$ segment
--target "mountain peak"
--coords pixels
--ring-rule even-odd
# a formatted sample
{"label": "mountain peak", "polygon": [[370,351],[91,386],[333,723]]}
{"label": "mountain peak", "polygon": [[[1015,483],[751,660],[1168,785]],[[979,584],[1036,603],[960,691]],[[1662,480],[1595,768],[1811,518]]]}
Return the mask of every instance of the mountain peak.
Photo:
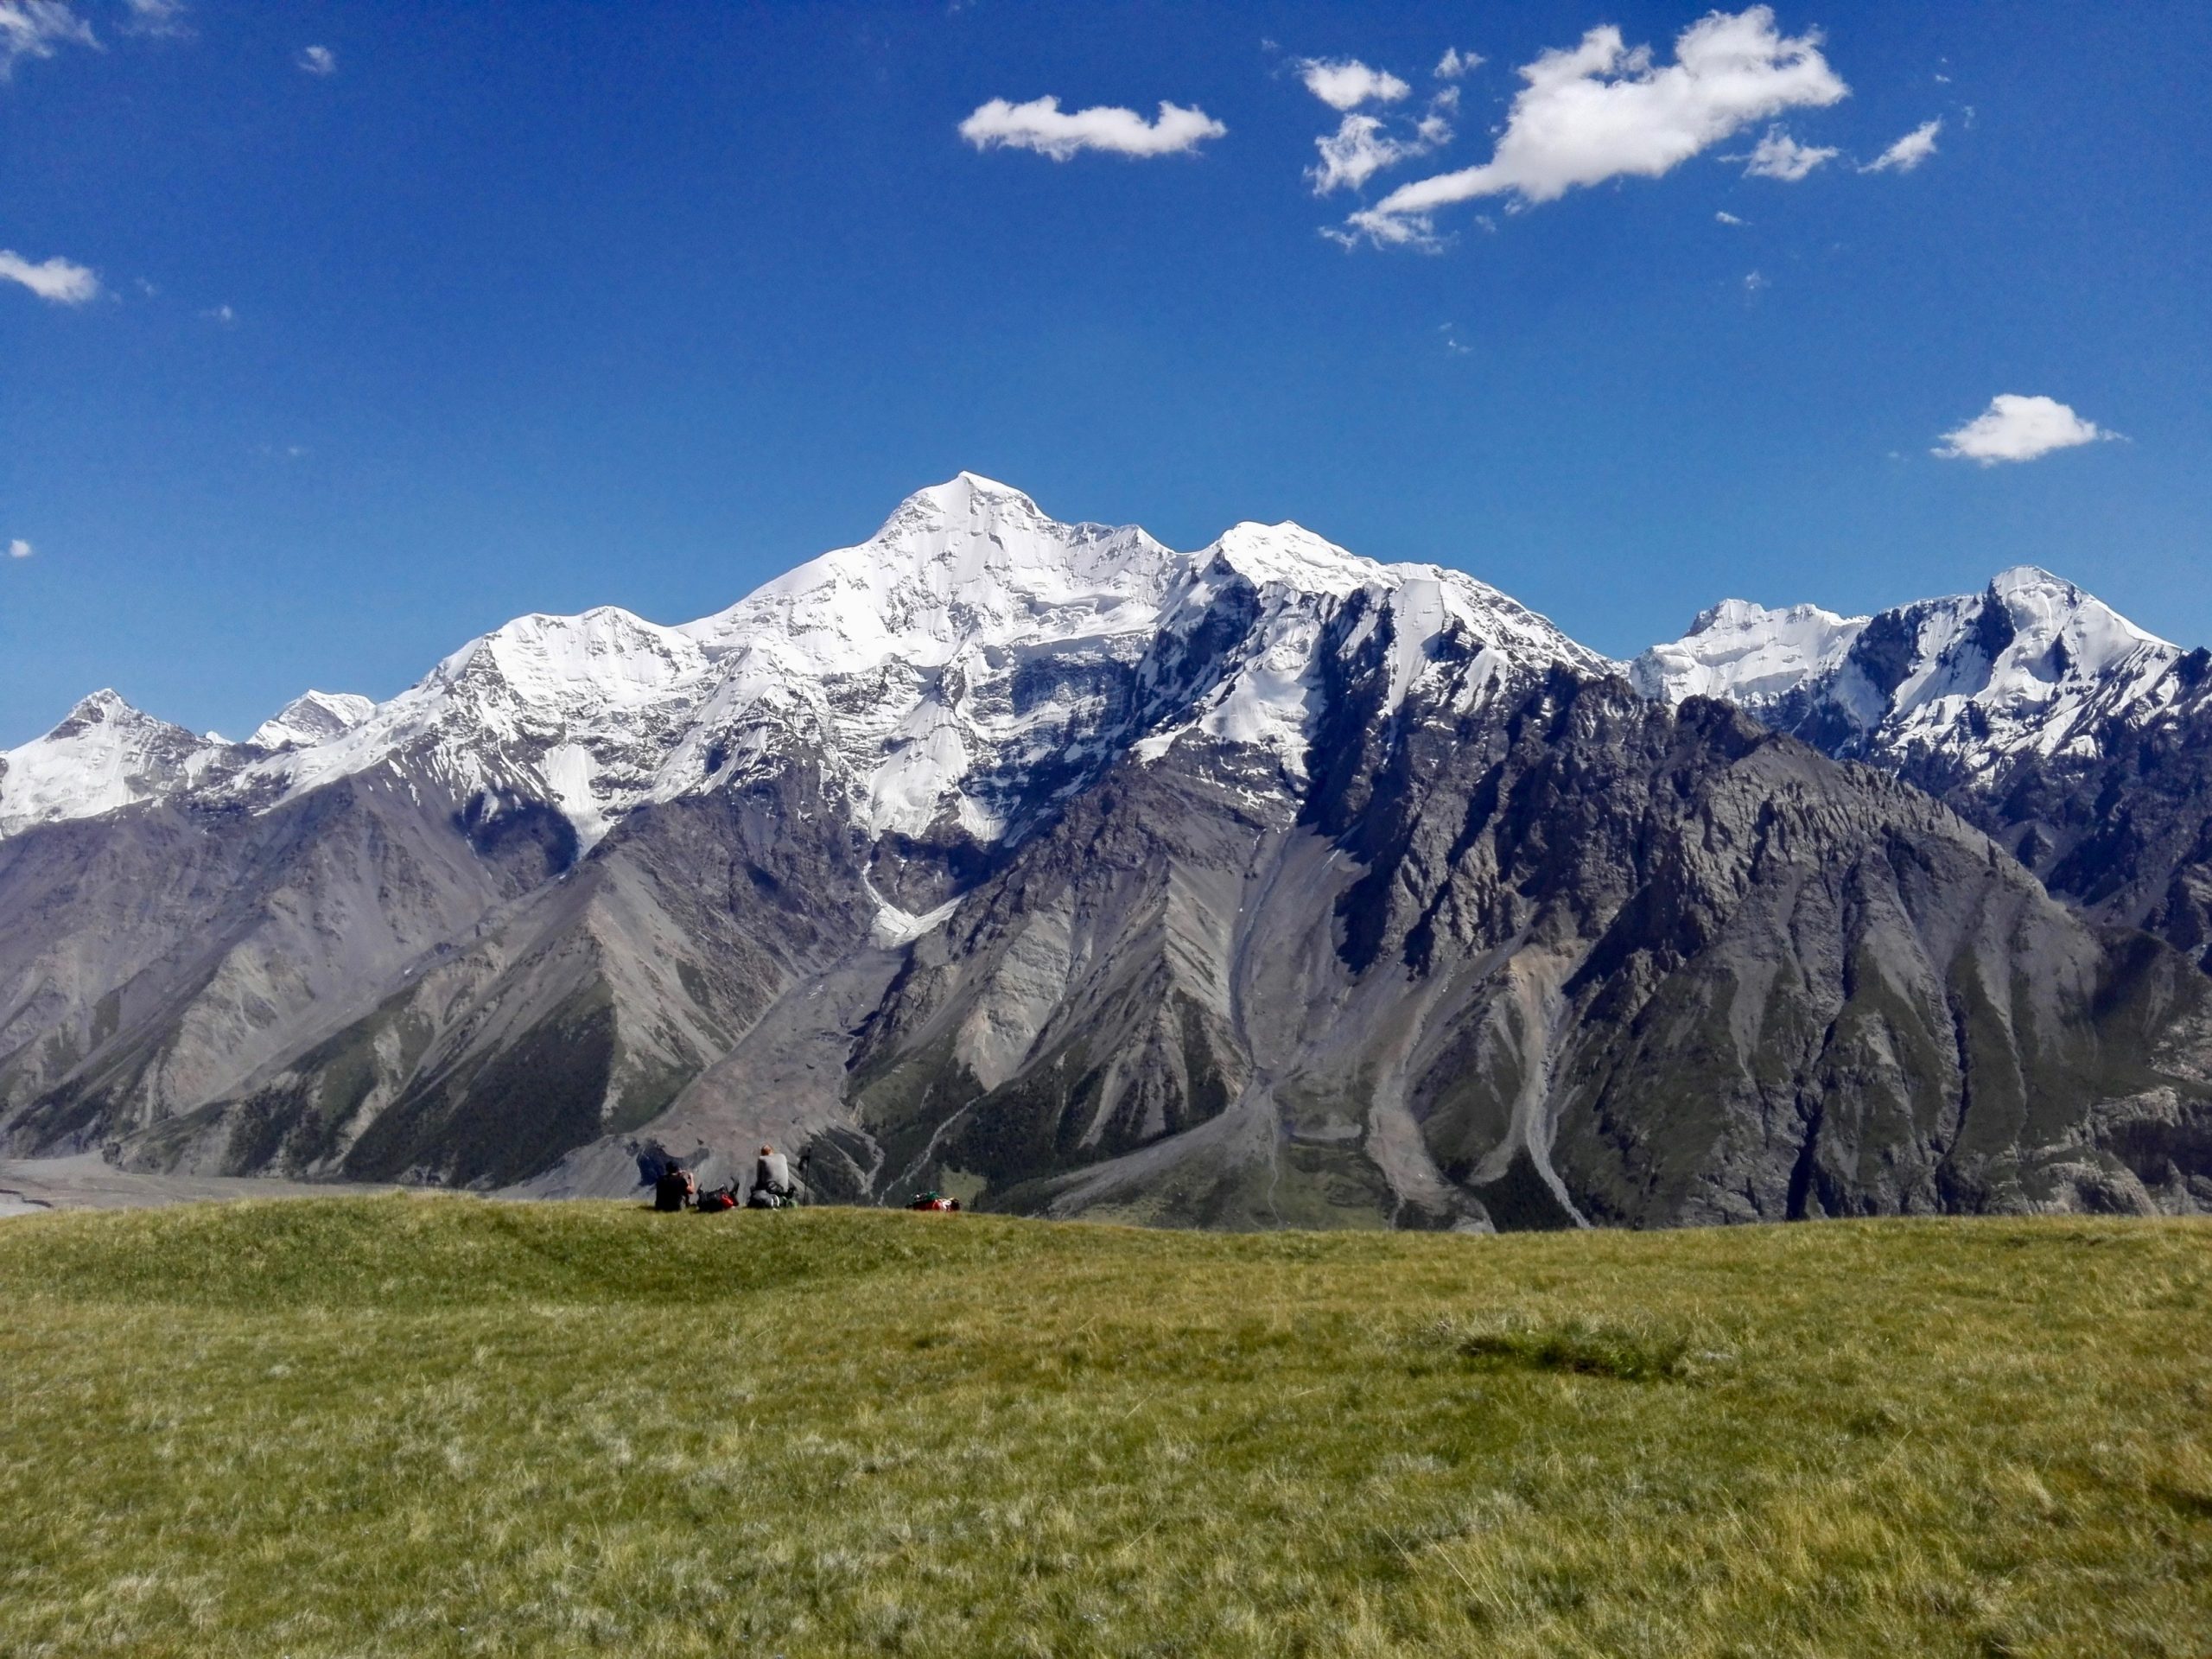
{"label": "mountain peak", "polygon": [[946,481],[918,490],[903,500],[871,541],[893,541],[918,528],[971,524],[1007,517],[1027,521],[1052,522],[1024,491],[964,470]]}
{"label": "mountain peak", "polygon": [[56,730],[73,724],[82,724],[143,714],[111,688],[103,688],[85,696],[73,705]]}
{"label": "mountain peak", "polygon": [[1215,557],[1261,586],[1277,581],[1302,590],[1341,593],[1387,576],[1387,568],[1341,547],[1291,520],[1271,524],[1246,520],[1232,526],[1219,537],[1211,550]]}
{"label": "mountain peak", "polygon": [[2002,571],[1992,579],[1986,594],[2004,607],[2017,636],[2033,641],[2039,650],[2052,639],[2065,636],[2070,650],[2093,670],[2101,663],[2147,645],[2173,652],[2170,643],[2140,627],[2073,582],[2034,565],[2021,565]]}
{"label": "mountain peak", "polygon": [[33,823],[92,816],[153,798],[186,778],[214,746],[189,731],[139,710],[109,687],[80,699],[63,721],[44,735],[0,756],[0,836],[11,835]]}
{"label": "mountain peak", "polygon": [[353,729],[369,718],[376,708],[372,699],[355,694],[334,694],[311,690],[293,700],[255,730],[247,740],[250,744],[272,749],[308,746]]}
{"label": "mountain peak", "polygon": [[1837,665],[1868,621],[1866,618],[1846,618],[1810,603],[1776,609],[1740,599],[1729,599],[1699,613],[1683,639],[1647,649],[1630,666],[1630,678],[1644,696],[1675,702],[1692,696],[1716,696],[1757,706]]}
{"label": "mountain peak", "polygon": [[1811,625],[1833,628],[1853,620],[1814,604],[1803,603],[1784,607],[1770,607],[1745,599],[1728,598],[1699,613],[1686,632],[1685,639],[1717,632],[1733,632]]}
{"label": "mountain peak", "polygon": [[2031,564],[2021,564],[2000,571],[1991,579],[1988,587],[1990,592],[2002,595],[2029,592],[2045,592],[2062,594],[2071,601],[2088,597],[2075,584],[2040,567]]}

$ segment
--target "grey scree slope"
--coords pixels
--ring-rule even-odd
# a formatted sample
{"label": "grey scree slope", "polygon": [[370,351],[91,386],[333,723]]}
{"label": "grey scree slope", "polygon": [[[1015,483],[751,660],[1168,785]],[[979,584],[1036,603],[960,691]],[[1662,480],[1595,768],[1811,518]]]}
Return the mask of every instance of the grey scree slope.
{"label": "grey scree slope", "polygon": [[1876,766],[1843,763],[1713,698],[1650,696],[1503,594],[1433,567],[1376,566],[1289,526],[1241,526],[1198,554],[1172,554],[1137,531],[1055,524],[1018,493],[966,476],[912,498],[871,542],[804,566],[718,618],[670,631],[613,612],[510,624],[357,724],[278,750],[232,744],[188,764],[168,751],[131,804],[90,816],[32,817],[0,839],[0,1149],[21,1154],[105,1148],[127,1166],[175,1173],[441,1181],[559,1195],[632,1191],[642,1152],[709,1154],[715,1172],[763,1139],[813,1150],[809,1175],[824,1196],[878,1202],[935,1185],[999,1208],[1229,1226],[1655,1224],[1905,1211],[2212,1208],[2212,986],[2153,898],[2064,904],[1990,830],[2043,869],[2137,855],[2099,842],[2079,777],[2042,785],[2048,847],[1969,788],[1949,805]]}

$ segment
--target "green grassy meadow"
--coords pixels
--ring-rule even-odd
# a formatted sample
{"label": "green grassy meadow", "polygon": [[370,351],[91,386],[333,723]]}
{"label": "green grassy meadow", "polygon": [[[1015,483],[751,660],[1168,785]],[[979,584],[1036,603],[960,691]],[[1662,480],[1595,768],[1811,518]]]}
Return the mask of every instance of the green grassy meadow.
{"label": "green grassy meadow", "polygon": [[386,1197],[41,1216],[0,1223],[0,1655],[2204,1655],[2212,1652],[2212,1225],[2107,1220],[1907,1221],[1646,1234],[1217,1236],[845,1210],[661,1217],[631,1205]]}

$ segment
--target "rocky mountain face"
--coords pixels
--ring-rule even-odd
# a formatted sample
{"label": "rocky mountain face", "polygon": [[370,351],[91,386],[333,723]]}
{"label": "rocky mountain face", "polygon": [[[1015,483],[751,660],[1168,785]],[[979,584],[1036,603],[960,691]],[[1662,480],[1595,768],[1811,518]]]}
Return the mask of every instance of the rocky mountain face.
{"label": "rocky mountain face", "polygon": [[1838,758],[1867,760],[1917,785],[1993,836],[2058,893],[2101,921],[2146,929],[2212,965],[2212,658],[2150,635],[2068,582],[2024,567],[2002,573],[1980,594],[1926,601],[1869,618],[1844,619],[1808,606],[1779,612],[1732,600],[1700,615],[1683,639],[1651,648],[1630,665],[1631,678],[1645,694],[1675,702],[1691,696],[1719,696]]}
{"label": "rocky mountain face", "polygon": [[[550,1194],[627,1192],[660,1152],[708,1157],[709,1176],[764,1138],[804,1151],[819,1194],[877,1203],[932,1185],[992,1207],[1229,1225],[1558,1226],[1941,1210],[2200,1207],[2212,1203],[2212,980],[2162,938],[2054,899],[2033,870],[1918,786],[1819,752],[1879,760],[1885,720],[1965,693],[1970,649],[1998,662],[2018,639],[1967,615],[1914,624],[1953,654],[1952,690],[1861,651],[1881,623],[1724,606],[1688,640],[1620,671],[1491,588],[1440,568],[1375,564],[1292,525],[1241,525],[1192,554],[1132,530],[1058,524],[1008,487],[966,475],[911,498],[870,541],[806,563],[713,618],[666,628],[617,610],[522,619],[461,649],[388,703],[309,694],[240,744],[198,738],[97,698],[0,772],[0,1141],[16,1151],[98,1147],[147,1166],[469,1183]],[[2037,659],[2057,683],[2101,651],[2161,684],[2185,658],[2060,620]],[[2041,696],[2044,709],[2094,701],[2082,683]]]}

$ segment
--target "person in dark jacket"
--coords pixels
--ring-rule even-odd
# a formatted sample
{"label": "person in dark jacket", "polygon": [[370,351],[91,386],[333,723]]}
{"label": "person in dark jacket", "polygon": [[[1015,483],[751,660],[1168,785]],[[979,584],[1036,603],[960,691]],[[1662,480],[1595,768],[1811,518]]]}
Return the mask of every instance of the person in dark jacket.
{"label": "person in dark jacket", "polygon": [[680,1212],[696,1195],[696,1178],[678,1161],[671,1159],[655,1184],[655,1208],[662,1212]]}

